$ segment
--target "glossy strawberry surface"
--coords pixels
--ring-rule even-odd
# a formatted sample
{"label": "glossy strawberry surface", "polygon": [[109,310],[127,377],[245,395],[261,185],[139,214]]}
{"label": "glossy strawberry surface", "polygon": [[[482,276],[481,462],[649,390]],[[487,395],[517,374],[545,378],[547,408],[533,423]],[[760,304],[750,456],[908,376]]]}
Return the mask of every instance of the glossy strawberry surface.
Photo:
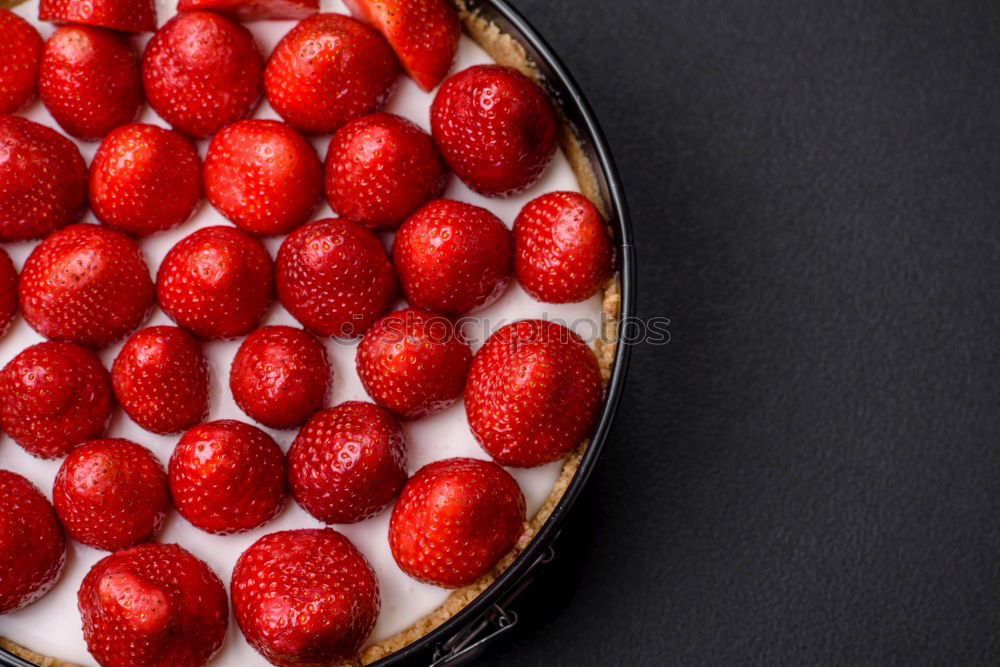
{"label": "glossy strawberry surface", "polygon": [[272,533],[261,538],[240,557],[234,570],[231,586],[234,614],[246,640],[272,664],[282,666],[334,664],[355,657],[373,631],[380,607],[380,596],[376,576],[367,560],[345,536],[331,529],[304,529]]}
{"label": "glossy strawberry surface", "polygon": [[249,416],[265,426],[282,429],[298,427],[324,406],[330,393],[333,371],[324,348],[314,336],[305,330],[284,326],[270,326],[256,330],[245,339],[234,357],[230,372],[230,388],[237,405]]}
{"label": "glossy strawberry surface", "polygon": [[108,556],[96,563],[85,576],[78,592],[78,603],[83,625],[83,632],[89,651],[103,667],[172,667],[205,665],[218,653],[224,642],[228,625],[229,609],[226,590],[216,574],[203,562],[177,544],[143,544]]}
{"label": "glossy strawberry surface", "polygon": [[196,149],[189,139],[177,132],[146,124],[137,123],[120,127],[111,132],[101,144],[92,162],[89,183],[90,199],[95,215],[101,222],[136,236],[144,236],[175,227],[190,219],[202,197],[202,175],[201,160]]}
{"label": "glossy strawberry surface", "polygon": [[155,0],[40,0],[39,19],[43,21],[90,25],[125,32],[153,32],[156,28],[156,15]]}
{"label": "glossy strawberry surface", "polygon": [[19,474],[6,470],[0,470],[0,528],[0,614],[16,611],[30,604],[46,594],[57,582],[66,562],[66,550],[65,537],[52,506],[39,489]]}
{"label": "glossy strawberry surface", "polygon": [[116,358],[112,367],[112,383],[119,403],[130,418],[146,430],[159,434],[176,433],[196,425],[207,416],[209,400],[209,373],[206,359],[199,343],[190,333],[177,327],[156,326],[139,330],[128,339]]}
{"label": "glossy strawberry surface", "polygon": [[54,504],[60,520],[70,536],[82,543],[101,550],[114,551],[154,539],[161,529],[169,506],[169,494],[166,474],[161,464],[148,449],[131,441],[122,439],[104,439],[88,442],[73,450],[63,463],[56,476],[53,491]]}
{"label": "glossy strawberry surface", "polygon": [[511,234],[502,221],[485,209],[454,200],[436,200],[421,208],[401,226],[394,240],[392,254],[403,292],[411,305],[447,315],[461,315],[478,310],[492,303],[502,295],[510,280],[513,269],[513,252]]}
{"label": "glossy strawberry surface", "polygon": [[579,336],[559,323],[537,320],[524,320],[502,327],[490,337],[474,358],[465,390],[466,411],[473,433],[486,452],[504,466],[533,467],[559,459],[575,448],[589,435],[598,415],[603,394],[600,372],[595,355]]}
{"label": "glossy strawberry surface", "polygon": [[118,340],[137,328],[146,319],[153,302],[153,286],[146,263],[140,250],[133,240],[124,234],[106,227],[90,224],[78,224],[53,233],[34,249],[24,265],[19,286],[20,305],[25,318],[36,331],[50,339],[73,341],[92,348],[99,348]]}
{"label": "glossy strawberry surface", "polygon": [[332,133],[353,118],[382,109],[392,92],[400,72],[400,66],[388,44],[376,30],[348,16],[324,12],[303,20],[284,37],[275,48],[268,61],[265,73],[265,89],[268,100],[280,116],[299,130],[313,134]]}
{"label": "glossy strawberry surface", "polygon": [[319,11],[320,0],[178,0],[178,11],[189,11],[201,9],[220,13],[243,21],[303,19]]}
{"label": "glossy strawberry surface", "polygon": [[250,115],[259,100],[262,90],[263,57],[251,33],[244,27],[220,15],[201,10],[178,14],[157,31],[147,46],[142,60],[143,78],[146,96],[153,109],[175,129],[192,137],[206,137],[227,125]]}
{"label": "glossy strawberry surface", "polygon": [[489,571],[514,546],[524,529],[525,503],[521,490],[511,475],[494,463],[466,458],[456,458],[435,462],[420,469],[405,486],[393,510],[390,525],[389,542],[394,558],[401,569],[415,579],[447,588],[457,588],[471,584]]}
{"label": "glossy strawberry surface", "polygon": [[375,515],[396,496],[406,480],[406,442],[400,426],[385,410],[372,403],[351,401],[322,411],[313,416],[300,431],[289,451],[289,475],[292,493],[297,502],[312,515],[327,524],[358,522]]}
{"label": "glossy strawberry surface", "polygon": [[6,9],[0,8],[0,34],[4,35],[4,56],[0,61],[0,114],[11,114],[20,110],[36,97],[37,90],[37,78],[43,50],[43,42],[37,30],[25,20]]}
{"label": "glossy strawberry surface", "polygon": [[175,506],[184,518],[200,529],[210,533],[226,535],[244,532],[265,524],[278,515],[285,505],[287,494],[287,478],[284,454],[274,440],[259,428],[234,420],[222,420],[199,425],[186,432],[176,445],[169,464],[169,483]]}
{"label": "glossy strawberry surface", "polygon": [[114,403],[110,375],[93,352],[73,343],[59,342],[45,342],[27,348],[14,357],[0,373],[0,427],[30,454],[42,458],[58,458],[64,456],[81,443],[100,437],[108,425]]}
{"label": "glossy strawberry surface", "polygon": [[24,118],[15,116],[0,116],[0,221],[0,242],[18,241],[41,238],[79,219],[85,211],[87,196],[87,168],[79,149],[68,139],[54,130]]}
{"label": "glossy strawberry surface", "polygon": [[8,253],[0,247],[0,338],[7,332],[15,316],[17,309],[17,299],[18,273]]}

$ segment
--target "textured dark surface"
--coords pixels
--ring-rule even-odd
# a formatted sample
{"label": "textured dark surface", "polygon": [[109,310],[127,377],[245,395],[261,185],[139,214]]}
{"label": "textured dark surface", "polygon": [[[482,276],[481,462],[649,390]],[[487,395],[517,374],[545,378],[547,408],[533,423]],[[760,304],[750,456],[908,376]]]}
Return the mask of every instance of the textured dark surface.
{"label": "textured dark surface", "polygon": [[692,0],[514,0],[562,56],[596,109],[618,160],[632,207],[640,267],[639,312],[672,318],[670,345],[637,348],[623,408],[597,474],[558,546],[559,558],[518,607],[523,623],[482,664],[668,664],[689,665],[798,664],[997,664],[1000,660],[1000,347],[1000,229],[1000,7],[993,1],[798,0],[791,2]]}

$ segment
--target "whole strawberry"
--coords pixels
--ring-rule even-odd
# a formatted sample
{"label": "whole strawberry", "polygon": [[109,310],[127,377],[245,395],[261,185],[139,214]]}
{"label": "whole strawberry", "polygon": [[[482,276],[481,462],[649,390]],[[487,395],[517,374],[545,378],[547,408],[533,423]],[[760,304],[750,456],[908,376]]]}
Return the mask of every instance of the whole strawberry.
{"label": "whole strawberry", "polygon": [[209,373],[206,359],[197,340],[183,329],[166,326],[155,326],[140,330],[131,336],[120,351],[112,367],[112,382],[117,399],[130,418],[146,430],[159,434],[176,433],[196,425],[207,416],[209,396]]}
{"label": "whole strawberry", "polygon": [[513,252],[511,234],[504,224],[486,209],[453,200],[436,200],[423,207],[400,227],[393,243],[392,256],[403,292],[411,305],[444,314],[458,316],[484,308],[501,296],[509,283],[513,268]]}
{"label": "whole strawberry", "polygon": [[0,470],[0,527],[0,614],[16,611],[38,600],[54,586],[63,570],[66,560],[65,536],[51,504],[33,484],[19,474],[5,470]]}
{"label": "whole strawberry", "polygon": [[237,421],[225,420],[203,424],[187,431],[177,444],[169,463],[169,482],[174,503],[181,515],[198,528],[210,533],[225,535],[244,532],[263,525],[277,516],[285,505],[287,493],[287,476],[284,454],[274,440],[260,429]]}
{"label": "whole strawberry", "polygon": [[209,146],[205,164],[205,187],[209,200],[224,216],[246,231],[261,235],[286,234],[307,221],[320,203],[323,179],[322,166],[314,147],[287,124],[271,120],[244,120],[230,125],[214,136]]}
{"label": "whole strawberry", "polygon": [[241,555],[234,569],[231,586],[233,607],[237,622],[246,640],[272,664],[281,666],[330,664],[355,658],[373,630],[380,608],[379,588],[375,573],[365,558],[345,536],[331,529],[304,529],[279,532],[264,536]]}
{"label": "whole strawberry", "polygon": [[319,11],[319,0],[179,0],[177,8],[181,12],[201,9],[211,11],[245,21],[264,20],[296,20],[303,19]]}
{"label": "whole strawberry", "polygon": [[203,562],[178,545],[149,543],[141,545],[106,556],[92,567],[83,580],[77,595],[88,650],[102,667],[165,667],[205,665],[218,653],[224,642],[228,625],[229,608],[225,588],[214,572]]}
{"label": "whole strawberry", "polygon": [[446,170],[429,135],[408,120],[392,114],[377,113],[355,119],[339,129],[331,141],[326,159],[326,194],[331,206],[339,215],[359,221],[372,229],[395,229],[421,206],[442,194],[446,181]]}
{"label": "whole strawberry", "polygon": [[71,341],[95,349],[116,341],[137,328],[146,318],[152,305],[154,291],[148,268],[140,250],[133,240],[120,232],[98,225],[78,224],[53,233],[34,249],[23,267],[19,289],[20,306],[25,319],[37,332],[50,339]]}
{"label": "whole strawberry", "polygon": [[454,7],[446,0],[344,0],[353,14],[377,28],[388,41],[409,75],[424,91],[429,92],[439,84],[451,68],[456,55],[461,35],[461,27]]}
{"label": "whole strawberry", "polygon": [[411,308],[389,314],[378,321],[366,332],[358,348],[356,359],[357,372],[368,394],[380,405],[401,419],[418,419],[443,410],[455,402],[462,393],[472,357],[472,352],[457,325],[447,318],[424,310]]}
{"label": "whole strawberry", "polygon": [[108,372],[94,353],[73,343],[44,342],[25,349],[10,361],[0,374],[0,425],[16,442],[33,455],[42,458],[61,458],[81,443],[100,437],[108,425],[113,405],[111,380]]}
{"label": "whole strawberry", "polygon": [[249,416],[258,422],[272,428],[284,429],[298,427],[324,406],[329,395],[333,374],[325,349],[310,333],[301,329],[284,326],[270,326],[256,330],[244,340],[233,360],[230,373],[230,388],[237,405]]}
{"label": "whole strawberry", "polygon": [[83,444],[72,451],[64,461],[56,476],[53,491],[55,509],[68,534],[79,542],[98,549],[114,551],[154,539],[161,529],[170,503],[166,474],[161,464],[148,449],[128,440],[120,439],[102,439]]}
{"label": "whole strawberry", "polygon": [[90,25],[125,32],[153,32],[156,28],[156,17],[155,0],[40,0],[39,19],[45,21]]}
{"label": "whole strawberry", "polygon": [[154,110],[177,130],[193,137],[206,137],[227,125],[250,115],[258,101],[262,90],[263,57],[250,32],[244,27],[216,14],[202,11],[194,11],[178,14],[157,31],[147,46],[142,60],[143,78],[146,96]]}
{"label": "whole strawberry", "polygon": [[573,303],[583,301],[596,293],[612,274],[614,247],[608,226],[595,206],[583,195],[573,192],[553,192],[534,199],[523,208],[514,223],[515,273],[518,281],[528,294],[540,301],[548,303]]}
{"label": "whole strawberry", "polygon": [[40,70],[39,91],[43,103],[65,132],[83,140],[97,140],[119,126],[132,122],[138,114],[143,98],[138,56],[125,38],[105,29],[86,26],[65,26],[56,30],[46,43]]}
{"label": "whole strawberry", "polygon": [[0,8],[0,34],[4,35],[5,52],[0,64],[0,114],[12,114],[23,108],[35,97],[37,90],[37,77],[43,49],[43,42],[37,30],[25,20],[6,9]]}
{"label": "whole strawberry", "polygon": [[532,467],[560,459],[572,450],[589,435],[599,412],[602,396],[601,377],[595,355],[579,336],[560,324],[538,320],[523,320],[500,329],[490,337],[474,358],[465,390],[466,412],[475,438],[497,462],[505,466]]}
{"label": "whole strawberry", "polygon": [[54,130],[21,117],[0,115],[0,147],[3,157],[0,161],[0,242],[7,242],[41,238],[79,219],[85,211],[87,194],[86,190],[87,170],[84,160],[75,144]]}
{"label": "whole strawberry", "polygon": [[536,182],[554,155],[558,144],[559,124],[552,104],[538,85],[516,70],[498,65],[479,65],[464,70],[448,78],[440,89],[432,105],[431,125],[434,138],[449,166],[470,188],[486,196],[503,197],[521,193]]}
{"label": "whole strawberry", "polygon": [[395,275],[381,242],[374,234],[357,223],[343,218],[316,221],[301,227],[286,238],[280,248],[276,263],[276,286],[280,301],[299,322],[316,333],[327,336],[358,337],[389,307],[396,295]]}
{"label": "whole strawberry", "polygon": [[432,463],[420,469],[406,484],[393,510],[390,522],[389,541],[392,554],[401,569],[415,579],[447,588],[457,588],[469,585],[491,570],[502,557],[512,549],[523,532],[525,517],[525,499],[517,483],[503,468],[494,463],[466,458],[452,458]]}
{"label": "whole strawberry", "polygon": [[157,277],[157,298],[162,308],[175,322],[203,339],[214,340],[235,338],[246,334],[256,328],[267,310],[273,291],[272,261],[267,251],[259,241],[245,232],[231,227],[216,226],[201,229],[178,242],[168,253],[161,264]]}
{"label": "whole strawberry", "polygon": [[202,179],[201,160],[194,145],[184,136],[176,132],[145,124],[129,124],[114,130],[102,142],[92,162],[90,176],[90,200],[96,216],[101,222],[137,236],[143,236],[176,227],[190,218],[199,204],[202,194]]}
{"label": "whole strawberry", "polygon": [[0,338],[4,335],[10,327],[17,310],[17,298],[18,276],[17,272],[10,257],[4,249],[0,248]]}
{"label": "whole strawberry", "polygon": [[406,443],[400,426],[385,410],[371,403],[350,401],[317,413],[301,430],[289,450],[289,475],[291,490],[296,501],[313,516],[327,524],[354,523],[374,516],[398,494],[406,480]]}
{"label": "whole strawberry", "polygon": [[381,109],[393,90],[400,71],[399,65],[389,46],[376,30],[350,17],[337,14],[324,13],[311,16],[298,24],[276,46],[267,63],[264,82],[267,98],[279,115],[300,131],[315,134],[332,133],[353,118]]}

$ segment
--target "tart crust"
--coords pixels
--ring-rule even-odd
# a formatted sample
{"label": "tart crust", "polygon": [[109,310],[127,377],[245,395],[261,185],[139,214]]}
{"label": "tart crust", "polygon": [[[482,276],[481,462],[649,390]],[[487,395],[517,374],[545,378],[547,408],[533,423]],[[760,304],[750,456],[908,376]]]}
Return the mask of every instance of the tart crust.
{"label": "tart crust", "polygon": [[[358,658],[342,665],[369,665],[415,642],[453,617],[489,587],[524,551],[551,515],[573,479],[590,442],[585,439],[565,460],[559,477],[543,506],[526,524],[522,536],[513,550],[503,557],[491,571],[469,586],[454,590],[440,607],[404,631],[368,647]],[[465,32],[498,63],[514,68],[541,84],[544,79],[520,43],[505,33],[494,23],[468,7],[465,0],[452,0],[458,11]],[[593,345],[605,386],[610,378],[617,345],[617,328],[620,311],[620,285],[618,276],[614,276],[604,285],[602,304],[604,328],[599,339]],[[582,194],[588,197],[607,219],[609,208],[601,197],[595,174],[578,138],[563,117],[560,145],[575,175]],[[74,664],[36,653],[0,636],[0,647],[41,667],[79,667]],[[14,6],[24,0],[0,0],[0,7]]]}

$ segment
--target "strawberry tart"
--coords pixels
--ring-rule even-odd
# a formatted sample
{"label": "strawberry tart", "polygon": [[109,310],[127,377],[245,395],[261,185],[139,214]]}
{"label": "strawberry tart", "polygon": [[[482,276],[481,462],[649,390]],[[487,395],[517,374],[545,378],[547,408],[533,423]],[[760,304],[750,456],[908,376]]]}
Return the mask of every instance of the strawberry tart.
{"label": "strawberry tart", "polygon": [[27,0],[0,11],[5,48],[0,71],[0,647],[42,665],[140,666],[369,664],[391,655],[445,622],[482,593],[526,549],[568,487],[602,409],[615,347],[619,298],[614,242],[592,170],[519,44],[457,0]]}

